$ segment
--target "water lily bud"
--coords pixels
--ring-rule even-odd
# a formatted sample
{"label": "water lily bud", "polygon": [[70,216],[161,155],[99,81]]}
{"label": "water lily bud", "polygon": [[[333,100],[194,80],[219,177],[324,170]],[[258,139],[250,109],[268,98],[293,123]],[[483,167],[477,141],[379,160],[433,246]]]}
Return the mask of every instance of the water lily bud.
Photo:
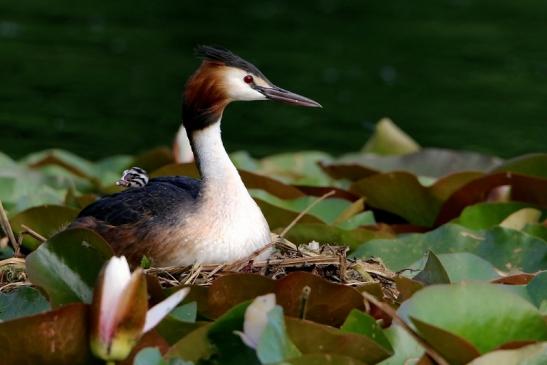
{"label": "water lily bud", "polygon": [[189,292],[189,288],[183,288],[148,310],[148,301],[146,281],[143,270],[139,268],[131,274],[126,258],[122,257],[112,257],[103,269],[99,277],[94,293],[91,311],[91,336],[90,343],[92,351],[97,357],[107,361],[118,361],[123,360],[127,357],[142,335],[153,328],[174,308],[180,303]]}
{"label": "water lily bud", "polygon": [[125,257],[113,257],[106,265],[100,275],[94,294],[91,312],[91,349],[96,356],[106,361],[118,361],[126,358],[142,335],[147,311],[147,293],[145,276],[141,268],[131,274]]}
{"label": "water lily bud", "polygon": [[276,298],[274,293],[256,297],[250,305],[246,308],[243,327],[244,333],[237,331],[235,333],[239,335],[244,343],[255,350],[268,321],[268,313],[276,306]]}

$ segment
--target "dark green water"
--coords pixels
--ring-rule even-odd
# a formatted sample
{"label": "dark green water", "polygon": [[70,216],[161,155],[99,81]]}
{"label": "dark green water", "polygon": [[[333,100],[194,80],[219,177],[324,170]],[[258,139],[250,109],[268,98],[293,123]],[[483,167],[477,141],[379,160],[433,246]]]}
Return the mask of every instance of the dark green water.
{"label": "dark green water", "polygon": [[228,150],[246,149],[257,155],[292,150],[319,149],[337,153],[359,149],[369,135],[373,124],[382,116],[389,116],[422,144],[476,150],[507,156],[547,149],[547,2],[543,0],[485,1],[478,0],[306,1],[260,1],[254,0],[193,2],[180,0],[54,1],[0,1],[0,150],[14,156],[49,147],[61,147],[91,158],[121,153],[135,153],[157,145],[169,144],[179,124],[181,86],[199,62],[191,56],[193,46],[203,42],[224,45],[257,65],[276,84],[322,102],[324,110],[296,108],[272,103],[241,103],[230,106],[225,114],[224,135]]}

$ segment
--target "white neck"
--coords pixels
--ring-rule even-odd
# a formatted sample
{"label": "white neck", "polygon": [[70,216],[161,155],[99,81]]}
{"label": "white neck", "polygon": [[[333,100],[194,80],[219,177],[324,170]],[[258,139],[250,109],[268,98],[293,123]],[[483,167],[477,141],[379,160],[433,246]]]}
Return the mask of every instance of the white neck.
{"label": "white neck", "polygon": [[236,168],[231,161],[223,145],[221,137],[220,120],[202,130],[194,131],[191,138],[193,143],[193,151],[199,163],[199,168],[201,176],[205,183],[209,181],[216,181],[221,180],[228,182],[240,181],[242,183]]}
{"label": "white neck", "polygon": [[199,162],[199,168],[202,179],[199,202],[191,213],[185,217],[184,222],[186,229],[181,230],[182,234],[181,239],[186,242],[191,242],[194,256],[188,255],[188,251],[181,251],[179,256],[174,257],[172,263],[182,264],[189,264],[193,261],[211,263],[230,262],[247,256],[270,241],[270,233],[268,225],[259,208],[246,189],[236,169],[225,150],[221,141],[220,121],[201,130],[194,131],[191,136],[192,145],[194,154]]}

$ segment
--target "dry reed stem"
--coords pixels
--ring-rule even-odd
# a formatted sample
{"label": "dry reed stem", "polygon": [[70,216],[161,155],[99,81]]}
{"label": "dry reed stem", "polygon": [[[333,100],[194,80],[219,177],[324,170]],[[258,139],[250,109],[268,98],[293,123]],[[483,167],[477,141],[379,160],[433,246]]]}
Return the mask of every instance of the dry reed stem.
{"label": "dry reed stem", "polygon": [[0,202],[0,224],[3,230],[8,237],[11,243],[15,253],[15,256],[19,256],[20,251],[20,247],[19,244],[15,238],[14,234],[11,227],[10,223],[4,208],[1,199]]}
{"label": "dry reed stem", "polygon": [[29,227],[23,224],[21,224],[21,228],[23,229],[23,233],[25,233],[29,234],[29,235],[42,243],[48,240],[46,238],[40,234]]}

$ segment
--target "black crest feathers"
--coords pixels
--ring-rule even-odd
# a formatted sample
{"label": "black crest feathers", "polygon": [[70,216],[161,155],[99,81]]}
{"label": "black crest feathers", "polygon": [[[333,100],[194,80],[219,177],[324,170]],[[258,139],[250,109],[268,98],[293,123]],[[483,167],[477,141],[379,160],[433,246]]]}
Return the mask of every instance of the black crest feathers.
{"label": "black crest feathers", "polygon": [[224,47],[216,46],[211,46],[201,45],[196,47],[195,51],[197,56],[203,59],[213,62],[219,62],[231,67],[236,67],[258,76],[265,78],[258,68],[249,62],[243,59]]}

